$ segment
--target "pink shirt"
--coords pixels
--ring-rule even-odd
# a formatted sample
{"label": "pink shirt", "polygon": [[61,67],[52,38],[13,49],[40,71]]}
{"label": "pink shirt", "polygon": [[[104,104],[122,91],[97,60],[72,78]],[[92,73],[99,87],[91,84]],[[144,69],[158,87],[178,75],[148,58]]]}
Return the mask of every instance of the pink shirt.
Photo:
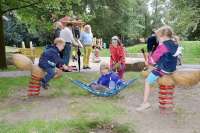
{"label": "pink shirt", "polygon": [[161,56],[168,52],[168,50],[164,44],[162,43],[160,43],[156,49],[153,53],[154,54],[150,54],[148,57],[148,63],[153,65],[157,63],[156,62],[160,59]]}

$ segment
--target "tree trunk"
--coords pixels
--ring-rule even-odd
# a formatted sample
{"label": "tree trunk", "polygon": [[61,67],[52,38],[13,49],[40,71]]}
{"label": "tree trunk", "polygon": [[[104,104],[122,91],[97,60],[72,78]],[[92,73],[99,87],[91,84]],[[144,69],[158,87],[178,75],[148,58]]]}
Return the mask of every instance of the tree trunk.
{"label": "tree trunk", "polygon": [[0,69],[4,69],[7,68],[6,59],[6,54],[4,40],[3,24],[3,15],[1,6],[1,2],[0,5]]}

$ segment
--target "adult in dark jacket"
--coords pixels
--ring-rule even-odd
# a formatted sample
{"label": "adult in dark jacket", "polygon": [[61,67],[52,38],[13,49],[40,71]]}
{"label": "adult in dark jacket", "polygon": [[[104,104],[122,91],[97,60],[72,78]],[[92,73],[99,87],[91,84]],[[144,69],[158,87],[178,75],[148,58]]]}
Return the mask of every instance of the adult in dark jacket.
{"label": "adult in dark jacket", "polygon": [[63,28],[63,26],[61,22],[56,22],[55,25],[54,38],[52,39],[55,39],[59,37],[60,37],[60,33]]}
{"label": "adult in dark jacket", "polygon": [[63,50],[65,45],[65,44],[64,40],[60,38],[56,38],[54,42],[55,45],[47,49],[41,56],[39,62],[39,66],[47,73],[44,77],[41,82],[41,86],[45,89],[48,89],[48,82],[55,76],[56,72],[56,67],[63,67],[65,69],[69,68],[65,65],[64,66],[64,61],[61,59],[60,54],[59,52]]}
{"label": "adult in dark jacket", "polygon": [[147,43],[147,49],[148,53],[153,53],[156,49],[158,45],[158,42],[154,31],[152,31],[152,34],[149,38],[148,36]]}

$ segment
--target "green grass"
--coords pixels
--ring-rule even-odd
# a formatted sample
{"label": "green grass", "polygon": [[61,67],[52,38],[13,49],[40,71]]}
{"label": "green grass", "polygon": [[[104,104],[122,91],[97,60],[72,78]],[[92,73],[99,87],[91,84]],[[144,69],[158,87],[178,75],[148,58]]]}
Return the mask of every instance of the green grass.
{"label": "green grass", "polygon": [[[70,102],[67,108],[71,116],[71,120],[58,120],[48,121],[35,119],[26,121],[19,122],[14,124],[12,124],[5,122],[0,122],[0,133],[60,133],[64,132],[75,133],[88,133],[97,129],[105,129],[111,125],[115,126],[112,130],[113,133],[134,133],[133,129],[130,125],[126,123],[122,124],[119,124],[113,121],[115,118],[122,117],[127,114],[126,110],[116,105],[117,101],[120,97],[116,96],[108,98],[96,97],[81,89],[76,86],[70,82],[68,78],[78,79],[85,82],[89,82],[97,78],[99,74],[97,73],[66,73],[62,78],[55,80],[51,80],[51,87],[49,91],[51,92],[52,98],[65,95],[69,98]],[[18,77],[16,78],[0,78],[0,95],[1,99],[5,99],[15,93],[20,89],[27,89],[29,77]],[[24,108],[30,110],[35,107],[38,107],[35,105],[31,106],[28,104],[23,104],[23,106],[16,106],[12,105],[12,107],[7,107],[0,111],[0,116],[6,115],[12,112],[16,112]],[[139,73],[128,72],[125,78],[128,79],[139,76]],[[135,86],[130,88],[126,90],[130,89],[131,93],[139,86]],[[123,91],[127,94],[128,92]]]}
{"label": "green grass", "polygon": [[[184,47],[183,54],[183,63],[190,64],[200,64],[200,41],[184,41],[182,43],[181,41],[181,45]],[[139,45],[135,45],[131,47],[127,47],[126,49],[128,53],[141,53],[141,48],[145,48],[146,50],[146,44],[137,44]],[[100,56],[106,57],[109,57],[110,56],[109,51],[108,49],[103,49],[102,51],[101,49]]]}
{"label": "green grass", "polygon": [[[0,123],[0,133],[67,133],[88,133],[93,130],[100,127],[105,128],[102,126],[109,125],[111,124],[107,121],[101,121],[82,119],[76,119],[74,120],[56,121],[52,121],[36,120],[25,122],[12,125],[14,124],[12,124]],[[115,124],[113,130],[114,133],[134,133],[134,131],[129,129],[130,128],[127,124],[123,124],[119,125],[120,124]]]}
{"label": "green grass", "polygon": [[[64,75],[61,78],[53,80],[50,82],[52,91],[52,96],[59,96],[67,94],[70,96],[87,96],[90,94],[75,85],[68,79],[70,78],[74,79],[78,79],[84,82],[88,83],[92,81],[97,79],[99,75],[98,73],[68,73]],[[23,88],[25,89],[28,87],[28,83],[30,79],[29,77],[18,77],[14,78],[0,78],[0,98],[5,98],[12,95],[16,91]],[[130,72],[128,73],[127,73],[125,78],[128,79],[139,76],[139,73],[136,73]]]}
{"label": "green grass", "polygon": [[[126,46],[126,51],[129,53],[141,53],[141,49],[143,48],[146,49],[146,44],[138,44],[133,46],[127,47]],[[105,57],[109,57],[110,56],[109,49],[104,49],[100,51],[100,56]]]}
{"label": "green grass", "polygon": [[[78,101],[81,99],[77,100],[75,99],[77,98],[73,98],[73,104],[72,102],[70,106],[71,108],[72,114],[75,116],[92,119],[95,119],[99,121],[109,121],[118,116],[126,114],[126,111],[123,109],[115,105],[116,99],[114,98],[103,98],[93,97],[89,97],[89,99],[82,99],[81,103]],[[84,106],[83,104],[84,102]]]}
{"label": "green grass", "polygon": [[[51,93],[50,95],[55,97],[60,96],[67,95],[72,97],[81,96],[86,96],[90,95],[89,93],[73,84],[69,79],[70,78],[74,79],[78,79],[86,83],[89,83],[94,80],[98,79],[99,75],[99,73],[94,73],[90,72],[88,73],[70,73],[64,74],[61,78],[53,80],[50,82],[51,88]],[[0,78],[0,99],[2,99],[10,96],[20,89],[27,89],[28,87],[28,83],[30,79],[30,77],[16,77],[14,78]],[[127,72],[125,76],[125,79],[130,79],[141,76],[140,75],[140,73],[134,72]],[[134,87],[134,90],[141,90],[142,86],[143,85],[139,82],[137,82],[137,86]],[[130,89],[132,88],[131,86]]]}
{"label": "green grass", "polygon": [[183,54],[183,63],[192,64],[200,64],[200,41],[186,41],[182,43],[183,47],[184,47]]}
{"label": "green grass", "polygon": [[6,67],[8,68],[6,69],[0,69],[0,73],[2,71],[16,71],[17,69],[14,65],[10,65]]}
{"label": "green grass", "polygon": [[22,88],[27,88],[29,79],[28,77],[19,77],[17,78],[0,78],[0,99],[2,99],[10,96],[14,94],[15,92],[16,94],[16,91]]}

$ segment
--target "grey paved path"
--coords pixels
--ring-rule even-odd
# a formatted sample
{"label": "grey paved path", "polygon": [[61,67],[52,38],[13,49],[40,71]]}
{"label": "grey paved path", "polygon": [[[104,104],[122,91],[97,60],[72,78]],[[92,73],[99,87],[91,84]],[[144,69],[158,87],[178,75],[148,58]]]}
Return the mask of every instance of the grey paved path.
{"label": "grey paved path", "polygon": [[[30,76],[30,72],[28,71],[11,71],[7,72],[0,72],[0,77],[13,77],[26,76]],[[101,61],[100,63],[92,63],[92,60],[90,60],[90,63],[91,69],[83,70],[82,68],[82,64],[81,67],[81,72],[97,72],[99,71],[99,67],[101,62],[106,62],[109,63],[109,57],[101,57]],[[180,70],[180,69],[189,70],[193,69],[197,70],[195,69],[200,69],[200,64],[195,65],[191,64],[193,65],[187,64],[185,64],[181,66],[176,67]],[[143,58],[126,58],[126,62],[129,63],[133,63],[141,61],[145,61],[144,60]],[[77,62],[72,62],[69,64],[73,65],[77,65]]]}

